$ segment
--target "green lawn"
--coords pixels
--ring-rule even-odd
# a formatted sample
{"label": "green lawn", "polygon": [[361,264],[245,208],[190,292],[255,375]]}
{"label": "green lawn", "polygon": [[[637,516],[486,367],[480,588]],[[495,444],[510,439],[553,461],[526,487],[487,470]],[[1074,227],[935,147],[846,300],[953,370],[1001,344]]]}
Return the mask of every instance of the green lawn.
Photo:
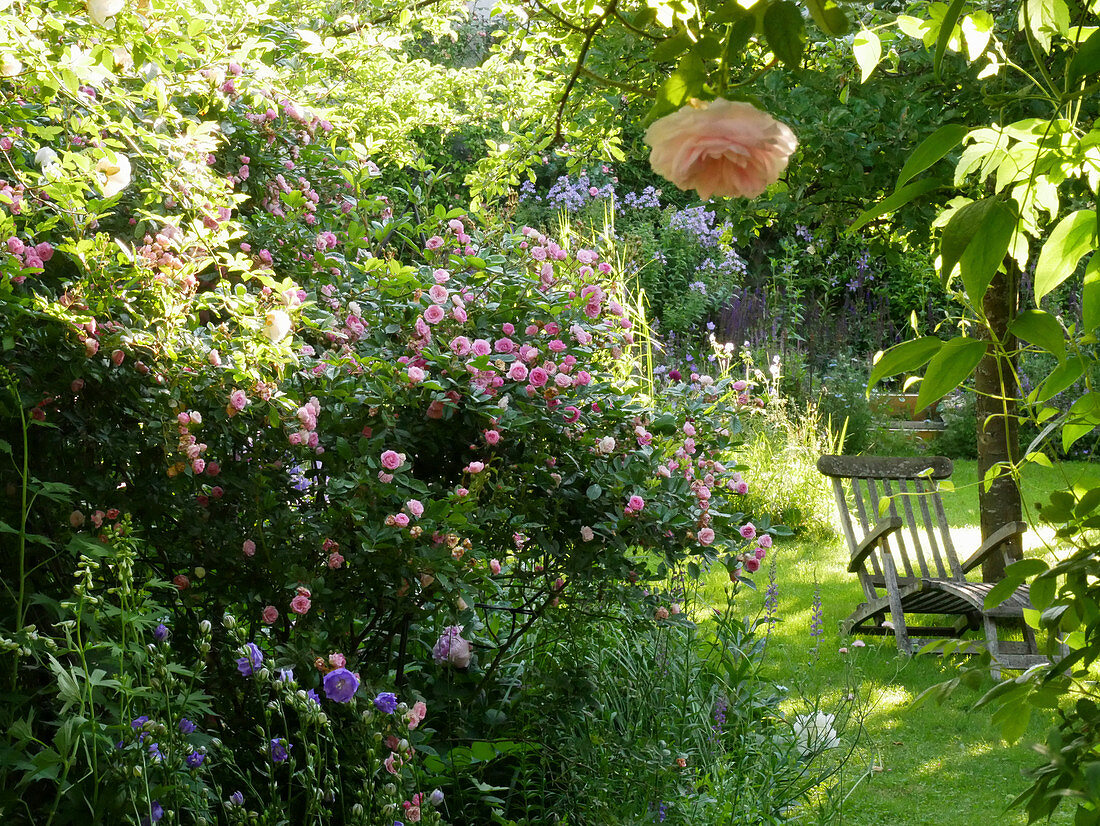
{"label": "green lawn", "polygon": [[[798,688],[808,696],[821,693],[826,711],[842,702],[854,680],[859,705],[865,709],[864,730],[847,770],[848,787],[873,764],[876,770],[854,788],[844,806],[842,823],[875,826],[972,826],[983,823],[1026,824],[1026,815],[1020,810],[1005,811],[1008,804],[1027,784],[1023,774],[1035,761],[1029,745],[1043,736],[1051,719],[1034,719],[1022,743],[1007,747],[1000,740],[986,711],[971,711],[968,705],[980,695],[963,689],[945,706],[928,705],[914,712],[907,707],[926,687],[955,676],[960,662],[922,655],[911,659],[898,655],[892,638],[866,638],[867,647],[842,654],[838,650],[852,641],[839,637],[839,624],[863,598],[857,579],[846,571],[847,550],[840,535],[824,535],[778,543],[773,551],[777,561],[780,623],[772,631],[765,673],[793,690],[788,710],[799,711]],[[975,463],[958,461],[953,479],[957,490],[943,496],[960,555],[979,543]],[[1056,470],[1032,466],[1025,479],[1024,496],[1030,508],[1059,482]],[[816,660],[811,656],[809,631],[815,578],[821,589],[825,631]],[[758,573],[759,592],[743,591],[740,601],[750,616],[760,610],[767,581],[767,566]],[[1100,478],[1100,469],[1080,463],[1065,466],[1071,481],[1082,475]],[[1024,541],[1029,554],[1046,553],[1042,537],[1030,532]],[[707,586],[715,596],[722,587],[721,578],[717,576]],[[1070,810],[1054,818],[1052,823],[1071,823]]]}

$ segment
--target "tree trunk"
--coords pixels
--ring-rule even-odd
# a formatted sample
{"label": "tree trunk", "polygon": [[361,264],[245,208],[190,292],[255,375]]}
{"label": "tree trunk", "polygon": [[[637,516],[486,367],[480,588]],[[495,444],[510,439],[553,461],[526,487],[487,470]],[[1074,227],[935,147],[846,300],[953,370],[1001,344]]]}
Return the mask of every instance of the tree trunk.
{"label": "tree trunk", "polygon": [[[1021,492],[1012,476],[1000,474],[987,491],[984,482],[986,472],[1001,462],[1015,462],[1019,456],[1018,411],[1017,398],[1019,391],[1014,368],[1017,359],[997,354],[991,349],[978,365],[975,375],[979,493],[982,542],[1007,522],[1022,520]],[[1007,274],[998,272],[984,297],[983,305],[992,334],[1004,344],[1004,350],[1011,352],[1016,349],[1016,339],[1008,335],[1008,327],[1018,309],[1019,271],[1013,259],[1006,257]],[[981,567],[984,581],[995,581],[1004,578],[1005,561],[1001,553],[990,554]],[[1011,562],[1022,558],[1022,540],[1017,534],[1001,546]]]}

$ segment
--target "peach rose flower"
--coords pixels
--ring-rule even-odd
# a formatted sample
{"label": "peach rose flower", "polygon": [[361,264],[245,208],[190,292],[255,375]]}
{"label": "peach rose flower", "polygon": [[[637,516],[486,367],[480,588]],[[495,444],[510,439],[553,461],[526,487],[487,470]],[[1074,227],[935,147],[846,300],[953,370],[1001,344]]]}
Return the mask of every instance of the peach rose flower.
{"label": "peach rose flower", "polygon": [[652,169],[683,190],[696,189],[703,201],[715,195],[731,197],[756,197],[777,180],[797,146],[797,139],[789,127],[748,103],[719,99],[709,103],[695,100],[675,113],[656,120],[646,131],[645,140],[651,147],[650,161]]}

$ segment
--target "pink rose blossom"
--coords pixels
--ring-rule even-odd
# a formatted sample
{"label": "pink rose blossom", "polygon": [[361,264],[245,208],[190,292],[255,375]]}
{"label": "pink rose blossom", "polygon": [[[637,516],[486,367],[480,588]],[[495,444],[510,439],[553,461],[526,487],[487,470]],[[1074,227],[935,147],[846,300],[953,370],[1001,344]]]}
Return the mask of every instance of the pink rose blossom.
{"label": "pink rose blossom", "polygon": [[645,504],[644,500],[639,495],[632,495],[628,500],[627,507],[633,512],[639,512],[644,508]]}
{"label": "pink rose blossom", "polygon": [[337,552],[334,552],[329,555],[327,562],[327,566],[334,570],[342,567],[345,561],[344,557]]}
{"label": "pink rose blossom", "polygon": [[420,518],[424,511],[424,505],[419,500],[411,499],[405,503],[405,507],[414,518]]}
{"label": "pink rose blossom", "polygon": [[299,594],[293,598],[290,605],[292,610],[297,614],[302,615],[306,614],[311,609],[311,602],[308,596],[301,594]]}
{"label": "pink rose blossom", "polygon": [[490,560],[489,565],[490,570],[493,575],[498,575],[501,571],[501,563],[495,558]]}
{"label": "pink rose blossom", "polygon": [[239,389],[235,389],[230,393],[229,402],[233,409],[239,412],[243,410],[248,405],[249,401],[244,391]]}
{"label": "pink rose blossom", "polygon": [[753,539],[756,535],[756,531],[755,526],[751,523],[745,523],[739,530],[741,536],[745,539]]}
{"label": "pink rose blossom", "polygon": [[708,546],[712,544],[715,538],[715,533],[713,529],[708,527],[701,529],[698,533],[698,537],[699,543],[705,546]]}
{"label": "pink rose blossom", "polygon": [[508,373],[508,377],[514,381],[521,382],[526,380],[528,376],[528,369],[522,362],[514,362],[509,369]]}
{"label": "pink rose blossom", "polygon": [[256,545],[254,541],[250,539],[246,539],[242,545],[242,551],[246,557],[251,557],[255,555],[256,551]]}
{"label": "pink rose blossom", "polygon": [[279,611],[273,605],[267,605],[262,612],[262,619],[265,624],[274,624],[277,620],[279,616]]}
{"label": "pink rose blossom", "polygon": [[84,343],[86,354],[89,357],[95,356],[99,349],[99,341],[93,338],[87,338]]}
{"label": "pink rose blossom", "polygon": [[473,352],[478,356],[482,356],[489,355],[491,351],[491,346],[489,342],[483,339],[478,339],[473,342]]}
{"label": "pink rose blossom", "polygon": [[701,199],[706,200],[715,195],[730,197],[756,197],[777,180],[798,144],[790,128],[746,102],[719,99],[709,103],[693,102],[674,113],[657,120],[646,130],[645,141],[652,147],[650,159],[652,169],[683,190],[696,189]]}
{"label": "pink rose blossom", "polygon": [[424,310],[423,317],[426,322],[433,325],[442,321],[445,316],[445,312],[439,305],[433,305]]}
{"label": "pink rose blossom", "polygon": [[393,516],[393,521],[396,526],[403,528],[408,526],[410,522],[409,515],[402,513],[398,513]]}
{"label": "pink rose blossom", "polygon": [[485,467],[484,463],[478,461],[474,461],[469,463],[464,469],[467,473],[476,474],[481,473]]}
{"label": "pink rose blossom", "polygon": [[756,539],[760,547],[766,549],[772,547],[773,541],[771,536],[767,534],[762,534]]}
{"label": "pink rose blossom", "polygon": [[482,434],[489,445],[496,445],[500,440],[500,433],[496,430],[487,430]]}
{"label": "pink rose blossom", "polygon": [[388,449],[381,454],[381,463],[384,468],[389,471],[393,471],[400,467],[404,460],[404,455]]}
{"label": "pink rose blossom", "polygon": [[760,561],[754,557],[750,557],[749,559],[745,560],[744,565],[745,569],[750,573],[755,573],[760,567]]}
{"label": "pink rose blossom", "polygon": [[545,385],[549,377],[547,371],[540,367],[537,367],[530,371],[528,379],[529,379],[530,384],[537,388]]}
{"label": "pink rose blossom", "polygon": [[425,378],[425,371],[419,367],[411,366],[407,370],[407,377],[410,383],[415,384],[423,382]]}

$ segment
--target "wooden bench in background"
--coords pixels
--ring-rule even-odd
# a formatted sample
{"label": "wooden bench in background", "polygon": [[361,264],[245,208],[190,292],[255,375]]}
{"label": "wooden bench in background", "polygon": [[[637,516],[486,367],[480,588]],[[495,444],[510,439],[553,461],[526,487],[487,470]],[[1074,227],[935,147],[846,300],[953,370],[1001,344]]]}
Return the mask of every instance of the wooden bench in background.
{"label": "wooden bench in background", "polygon": [[[908,458],[825,455],[818,460],[818,470],[832,479],[841,525],[851,553],[849,571],[858,574],[866,598],[842,624],[846,634],[894,635],[900,651],[910,655],[929,638],[960,637],[969,630],[983,628],[987,647],[994,660],[995,677],[1000,668],[1023,669],[1048,660],[1038,652],[1034,631],[1023,622],[1023,610],[1031,607],[1027,585],[1021,586],[1006,602],[986,611],[983,600],[995,583],[967,580],[966,575],[979,567],[990,554],[1001,553],[1005,540],[1028,529],[1025,522],[1013,522],[1002,527],[961,564],[957,558],[936,480],[949,478],[954,465],[947,457]],[[998,627],[1004,624],[1023,629],[1024,642],[1008,642],[998,639]],[[947,618],[937,624],[920,624],[922,616]],[[880,515],[880,502],[888,496],[889,507]],[[914,616],[914,625],[905,615]]]}

